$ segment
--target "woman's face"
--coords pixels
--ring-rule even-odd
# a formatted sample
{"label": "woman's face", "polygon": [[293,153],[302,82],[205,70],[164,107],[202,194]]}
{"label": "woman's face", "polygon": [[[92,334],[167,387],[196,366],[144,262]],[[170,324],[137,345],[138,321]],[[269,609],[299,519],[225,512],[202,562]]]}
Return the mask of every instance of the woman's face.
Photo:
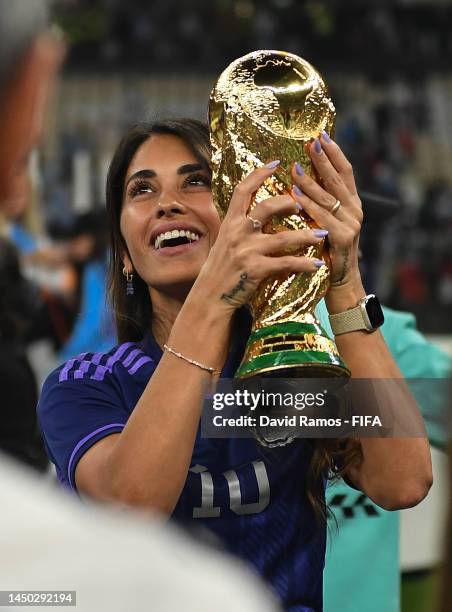
{"label": "woman's face", "polygon": [[132,159],[126,175],[120,224],[120,228],[128,249],[123,261],[129,270],[134,269],[147,285],[157,290],[175,295],[187,292],[197,277],[218,234],[220,223],[219,215],[213,203],[209,175],[203,168],[188,145],[179,136],[155,134],[142,144]]}

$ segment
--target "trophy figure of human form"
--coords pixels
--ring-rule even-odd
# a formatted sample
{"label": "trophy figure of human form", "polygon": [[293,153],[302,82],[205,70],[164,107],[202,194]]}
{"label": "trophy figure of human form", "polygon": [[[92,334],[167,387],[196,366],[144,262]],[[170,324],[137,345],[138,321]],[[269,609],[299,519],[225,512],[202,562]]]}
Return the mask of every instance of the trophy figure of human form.
{"label": "trophy figure of human form", "polygon": [[[269,197],[290,193],[292,187],[291,168],[294,161],[300,162],[308,175],[318,180],[306,146],[325,129],[330,135],[334,132],[335,109],[323,79],[309,63],[297,56],[286,52],[262,50],[241,57],[227,67],[216,82],[210,96],[209,117],[212,151],[212,186],[214,201],[222,219],[225,215],[235,186],[254,169],[274,159],[282,160],[279,168],[256,193],[248,211],[251,215],[255,205]],[[259,286],[249,304],[253,319],[253,326],[243,359],[235,377],[241,379],[258,376],[283,378],[304,377],[314,378],[349,377],[349,372],[339,355],[336,346],[320,325],[314,313],[316,305],[324,296],[329,286],[330,262],[326,240],[319,244],[290,253],[323,259],[326,264],[314,273],[283,274],[266,279]],[[267,233],[318,227],[312,219],[302,212],[284,217],[274,216],[262,229]]]}

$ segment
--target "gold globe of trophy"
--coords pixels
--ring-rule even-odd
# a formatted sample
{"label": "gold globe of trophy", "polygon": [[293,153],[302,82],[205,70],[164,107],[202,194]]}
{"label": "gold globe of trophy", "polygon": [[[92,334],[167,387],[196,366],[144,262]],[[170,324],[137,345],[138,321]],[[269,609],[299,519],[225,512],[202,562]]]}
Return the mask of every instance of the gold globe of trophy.
{"label": "gold globe of trophy", "polygon": [[[262,50],[245,55],[228,66],[220,76],[211,93],[209,109],[209,119],[212,148],[213,193],[215,204],[222,219],[225,215],[235,186],[254,169],[274,159],[282,160],[279,168],[255,194],[249,212],[261,201],[269,197],[290,193],[292,187],[291,168],[294,161],[300,162],[307,174],[318,181],[315,170],[305,146],[324,130],[332,135],[334,129],[335,109],[323,79],[309,63],[297,56],[287,52]],[[235,377],[241,379],[259,376],[285,378],[342,378],[342,383],[350,374],[333,342],[322,328],[314,313],[315,308],[329,287],[330,261],[325,240],[320,244],[299,250],[291,254],[321,258],[327,264],[314,273],[284,274],[266,279],[260,284],[249,305],[253,316],[253,326],[243,359]],[[318,227],[303,211],[286,217],[275,216],[262,229],[266,233]]]}

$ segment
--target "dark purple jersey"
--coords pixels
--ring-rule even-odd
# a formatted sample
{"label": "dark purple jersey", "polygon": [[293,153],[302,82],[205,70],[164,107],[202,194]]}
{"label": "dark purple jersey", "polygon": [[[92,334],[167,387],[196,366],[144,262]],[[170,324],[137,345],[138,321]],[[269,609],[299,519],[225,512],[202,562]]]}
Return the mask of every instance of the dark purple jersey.
{"label": "dark purple jersey", "polygon": [[[305,493],[306,476],[313,448],[307,441],[299,440],[283,448],[265,449],[252,439],[204,439],[198,431],[188,478],[172,517],[180,523],[201,526],[214,534],[226,549],[251,564],[278,595],[285,610],[292,612],[322,611],[322,578],[325,550],[325,526],[317,521]],[[38,407],[38,413],[49,455],[56,467],[59,480],[70,489],[76,490],[74,475],[77,462],[90,447],[105,436],[122,430],[163,354],[151,335],[141,343],[127,343],[117,346],[107,353],[86,353],[76,357],[54,371],[45,382]],[[222,378],[231,378],[240,362],[248,335],[244,333],[234,344],[222,373]]]}

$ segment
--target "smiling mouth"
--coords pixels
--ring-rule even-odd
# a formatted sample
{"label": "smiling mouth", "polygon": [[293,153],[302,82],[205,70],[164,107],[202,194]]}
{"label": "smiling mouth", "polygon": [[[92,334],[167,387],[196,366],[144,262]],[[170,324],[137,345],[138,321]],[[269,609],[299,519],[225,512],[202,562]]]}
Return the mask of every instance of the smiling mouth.
{"label": "smiling mouth", "polygon": [[156,250],[169,249],[180,246],[196,243],[201,237],[198,233],[187,230],[173,230],[158,235],[154,242],[154,247]]}

